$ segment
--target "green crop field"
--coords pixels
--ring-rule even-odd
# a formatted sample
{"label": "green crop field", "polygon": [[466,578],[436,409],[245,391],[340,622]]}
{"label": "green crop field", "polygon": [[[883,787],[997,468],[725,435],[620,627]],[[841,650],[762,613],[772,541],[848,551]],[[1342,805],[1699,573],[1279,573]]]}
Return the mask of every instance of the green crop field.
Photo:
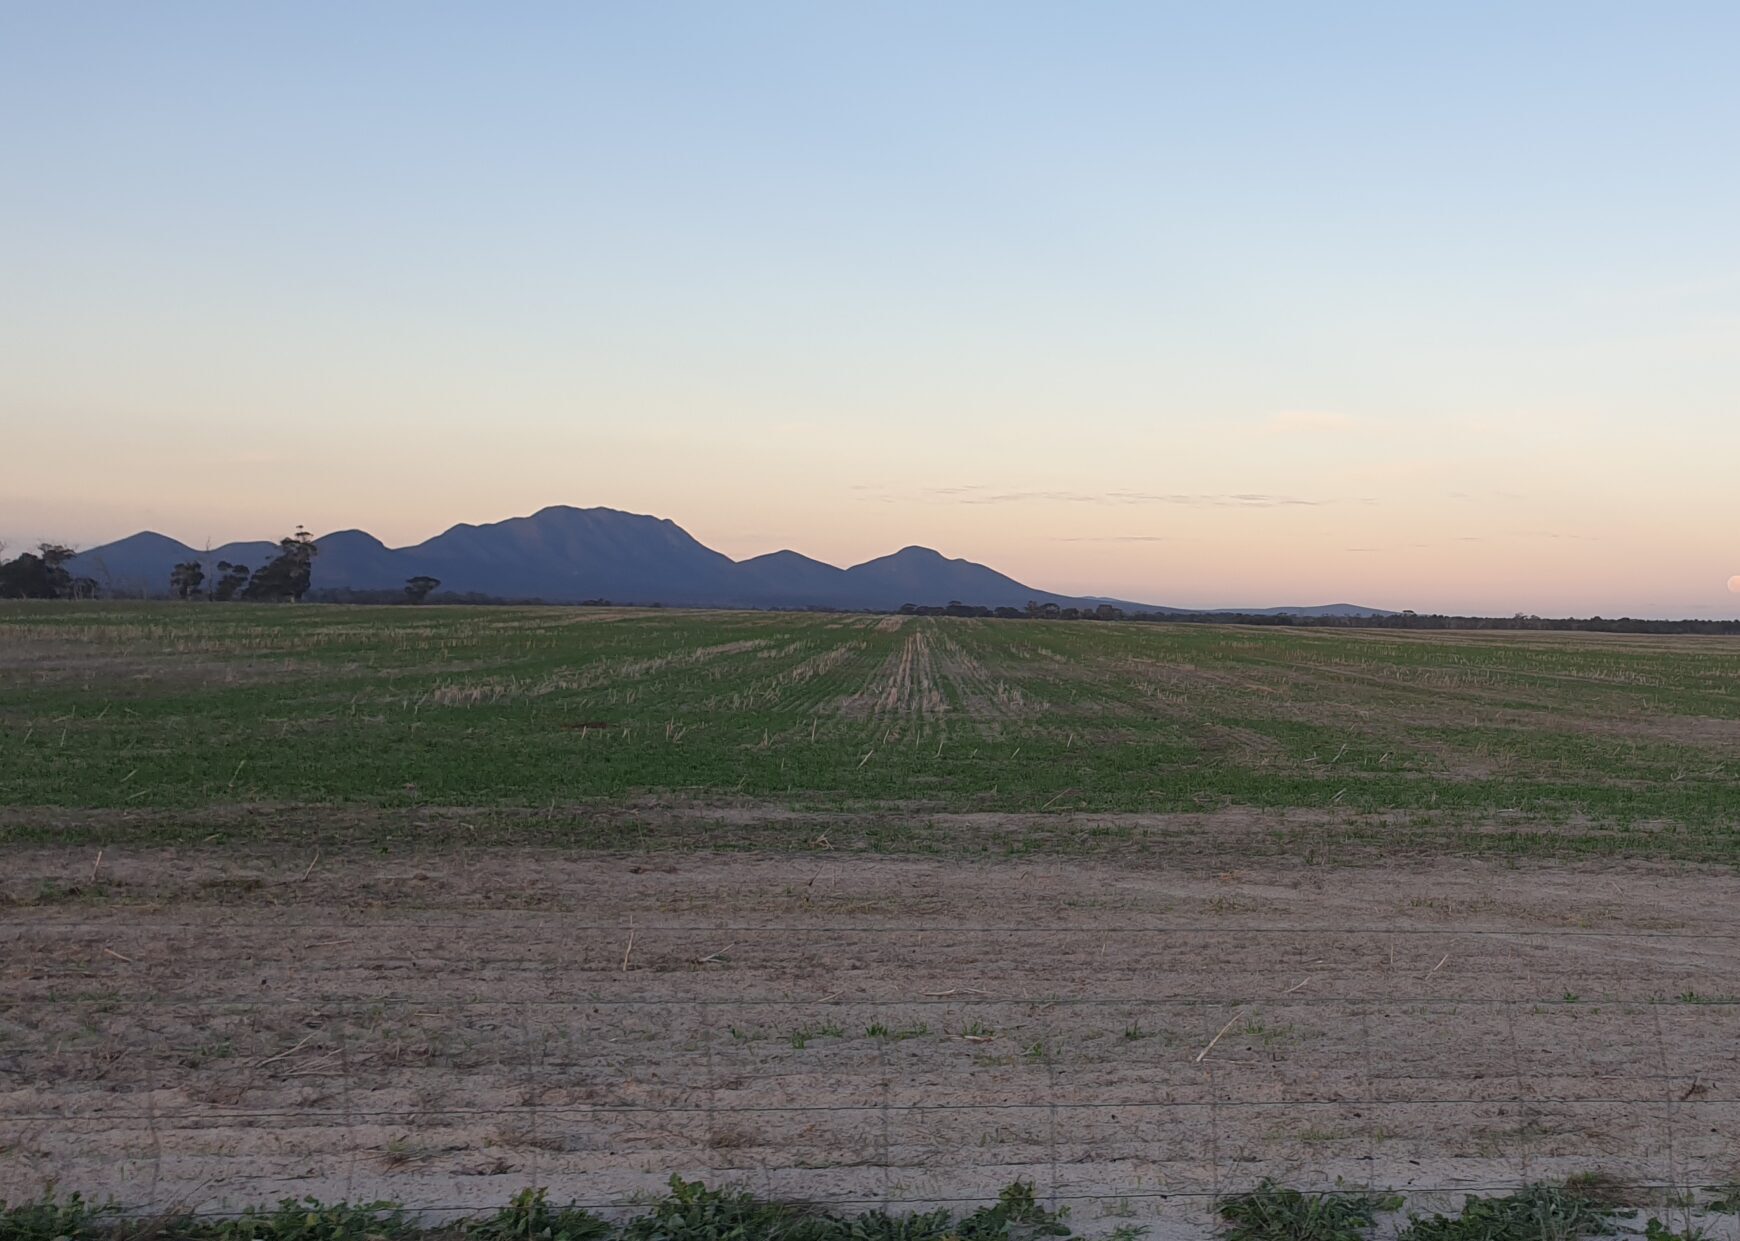
{"label": "green crop field", "polygon": [[1272,841],[1304,838],[1740,858],[1740,642],[1729,638],[1465,634],[605,609],[22,604],[0,609],[0,829],[7,839],[214,838],[291,833],[529,835],[578,843],[773,844],[889,847],[1113,848],[1239,823]]}

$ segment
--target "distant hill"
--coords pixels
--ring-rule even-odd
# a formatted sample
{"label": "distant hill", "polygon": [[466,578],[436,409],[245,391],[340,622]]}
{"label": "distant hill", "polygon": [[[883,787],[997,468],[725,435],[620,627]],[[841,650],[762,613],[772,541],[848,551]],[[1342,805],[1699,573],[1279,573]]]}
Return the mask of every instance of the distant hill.
{"label": "distant hill", "polygon": [[[1132,601],[1062,595],[1025,585],[986,566],[915,546],[844,569],[784,549],[738,562],[705,546],[670,520],[609,509],[551,506],[529,516],[479,525],[461,524],[412,547],[390,548],[363,530],[344,530],[321,537],[313,574],[313,590],[398,590],[410,576],[438,577],[442,592],[553,602],[605,599],[625,603],[754,608],[831,608],[890,612],[906,603],[939,605],[954,601],[983,606],[1024,608],[1029,601],[1086,609],[1108,602],[1127,611],[1184,612],[1189,610]],[[218,560],[259,568],[277,552],[272,542],[238,542],[203,553],[156,532],[143,532],[81,553],[70,565],[76,574],[95,578],[110,594],[150,596],[166,594],[171,566],[192,559],[200,560],[213,580]],[[1383,610],[1346,604],[1240,610],[1248,614],[1387,615]]]}

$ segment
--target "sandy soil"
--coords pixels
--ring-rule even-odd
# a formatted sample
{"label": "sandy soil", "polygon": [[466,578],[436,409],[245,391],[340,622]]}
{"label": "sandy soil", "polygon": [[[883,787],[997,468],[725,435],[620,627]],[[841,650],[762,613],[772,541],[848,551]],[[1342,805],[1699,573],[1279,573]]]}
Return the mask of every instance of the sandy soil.
{"label": "sandy soil", "polygon": [[1090,1233],[1136,1222],[1163,1236],[1201,1233],[1210,1197],[1274,1175],[1300,1186],[1367,1183],[1410,1191],[1416,1205],[1447,1205],[1464,1191],[1601,1169],[1635,1182],[1711,1185],[1740,1172],[1740,904],[1732,871],[1448,861],[1338,868],[1291,863],[979,862],[718,854],[603,858],[530,850],[322,856],[155,850],[93,852],[10,849],[0,864],[0,1196],[16,1200],[55,1184],[138,1207],[223,1209],[284,1196],[398,1199],[421,1208],[492,1208],[529,1183],[563,1200],[609,1204],[659,1189],[670,1173],[741,1183],[771,1194],[867,1205],[979,1198],[1026,1177]]}

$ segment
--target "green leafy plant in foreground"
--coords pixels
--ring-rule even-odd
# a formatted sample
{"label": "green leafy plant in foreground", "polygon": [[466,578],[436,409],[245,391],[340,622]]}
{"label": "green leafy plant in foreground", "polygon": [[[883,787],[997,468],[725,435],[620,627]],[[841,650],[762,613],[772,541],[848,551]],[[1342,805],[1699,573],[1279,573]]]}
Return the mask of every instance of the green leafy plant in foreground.
{"label": "green leafy plant in foreground", "polygon": [[[386,1241],[415,1237],[422,1231],[397,1203],[387,1202],[325,1204],[311,1197],[298,1200],[285,1198],[274,1208],[250,1208],[234,1219],[204,1223],[203,1230],[215,1241]],[[202,1229],[199,1221],[189,1221],[189,1230],[197,1234]]]}
{"label": "green leafy plant in foreground", "polygon": [[472,1241],[596,1241],[610,1236],[612,1230],[608,1222],[589,1212],[580,1209],[552,1207],[547,1200],[547,1190],[526,1189],[514,1197],[509,1206],[492,1216],[466,1222],[463,1228],[466,1237]]}
{"label": "green leafy plant in foreground", "polygon": [[1251,1192],[1224,1198],[1218,1204],[1218,1212],[1223,1221],[1222,1236],[1228,1241],[1361,1241],[1375,1224],[1377,1213],[1399,1209],[1402,1203],[1401,1197],[1336,1192],[1307,1194],[1266,1179]]}
{"label": "green leafy plant in foreground", "polygon": [[625,1241],[906,1241],[997,1241],[1071,1235],[1062,1221],[1063,1212],[1050,1212],[1039,1204],[1032,1184],[1018,1181],[1003,1190],[997,1203],[956,1220],[947,1210],[901,1216],[875,1210],[847,1220],[791,1204],[766,1202],[740,1190],[718,1189],[672,1177],[670,1194],[647,1214],[627,1223],[618,1235]]}
{"label": "green leafy plant in foreground", "polygon": [[1055,1212],[1049,1211],[1038,1203],[1034,1186],[1030,1183],[1017,1181],[1002,1191],[995,1206],[983,1208],[961,1220],[952,1233],[963,1241],[990,1241],[995,1238],[1016,1237],[1069,1236],[1071,1231],[1063,1222],[1067,1208]]}
{"label": "green leafy plant in foreground", "polygon": [[1715,1213],[1740,1215],[1740,1182],[1732,1182],[1724,1185],[1707,1187],[1714,1196],[1707,1204],[1706,1209]]}
{"label": "green leafy plant in foreground", "polygon": [[95,1206],[76,1195],[15,1205],[0,1201],[0,1241],[1023,1241],[1071,1235],[1061,1212],[1043,1208],[1031,1183],[1016,1182],[1005,1189],[995,1203],[958,1218],[946,1209],[900,1216],[876,1210],[845,1218],[802,1204],[767,1201],[740,1189],[718,1189],[672,1177],[668,1194],[626,1222],[613,1222],[579,1208],[552,1206],[544,1189],[525,1189],[498,1213],[425,1229],[397,1203],[323,1204],[314,1199],[283,1200],[275,1208],[253,1208],[225,1220],[185,1215],[145,1220],[126,1217],[116,1206]]}
{"label": "green leafy plant in foreground", "polygon": [[626,1241],[721,1241],[727,1239],[767,1238],[771,1241],[820,1241],[830,1235],[826,1218],[792,1205],[761,1200],[742,1190],[710,1189],[701,1182],[687,1182],[673,1175],[669,1193],[646,1214],[628,1222],[618,1234]]}
{"label": "green leafy plant in foreground", "polygon": [[58,1203],[48,1196],[36,1202],[13,1204],[0,1200],[0,1241],[85,1241],[106,1235],[119,1217],[119,1211],[113,1206],[94,1206],[75,1193]]}
{"label": "green leafy plant in foreground", "polygon": [[1564,1188],[1535,1184],[1505,1197],[1467,1197],[1458,1216],[1415,1217],[1397,1241],[1565,1241],[1614,1233],[1612,1219],[1621,1212]]}
{"label": "green leafy plant in foreground", "polygon": [[1644,1234],[1646,1241],[1704,1241],[1708,1234],[1706,1229],[1687,1222],[1682,1230],[1676,1231],[1669,1225],[1658,1219],[1653,1218],[1647,1221]]}
{"label": "green leafy plant in foreground", "polygon": [[[210,1219],[181,1214],[144,1221],[127,1218],[116,1205],[93,1205],[75,1193],[59,1203],[49,1196],[32,1203],[10,1204],[0,1200],[0,1241],[122,1241],[129,1237],[186,1241],[409,1241],[426,1233],[396,1202],[324,1204],[313,1198],[281,1200],[275,1208],[251,1207],[232,1218]],[[497,1233],[494,1237],[507,1241],[509,1233]]]}

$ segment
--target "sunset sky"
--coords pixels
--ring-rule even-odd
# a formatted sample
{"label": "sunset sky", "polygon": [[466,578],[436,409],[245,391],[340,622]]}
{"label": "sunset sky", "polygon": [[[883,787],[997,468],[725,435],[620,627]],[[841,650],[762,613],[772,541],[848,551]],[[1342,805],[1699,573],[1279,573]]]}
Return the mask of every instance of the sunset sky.
{"label": "sunset sky", "polygon": [[842,565],[919,542],[1047,588],[1187,606],[1358,603],[1423,611],[1729,617],[1740,615],[1740,12],[1735,3],[729,4],[76,4],[0,4],[0,539],[95,544],[148,527],[195,544],[360,526],[395,544],[561,502],[659,514],[736,557],[788,546]]}

